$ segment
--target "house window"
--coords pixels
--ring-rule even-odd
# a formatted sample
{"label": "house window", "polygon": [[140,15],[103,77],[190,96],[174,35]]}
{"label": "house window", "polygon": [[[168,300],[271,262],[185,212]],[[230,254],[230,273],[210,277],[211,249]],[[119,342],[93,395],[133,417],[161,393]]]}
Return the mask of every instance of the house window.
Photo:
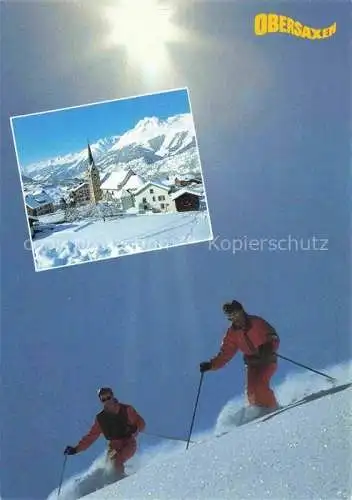
{"label": "house window", "polygon": [[146,210],[148,209],[148,205],[146,204],[145,203],[143,207],[145,211]]}
{"label": "house window", "polygon": [[153,194],[154,193],[154,189],[151,188],[150,190],[150,194]]}
{"label": "house window", "polygon": [[147,201],[148,200],[144,197],[142,200],[143,203],[146,203]]}
{"label": "house window", "polygon": [[156,201],[156,197],[154,195],[152,198],[154,202]]}
{"label": "house window", "polygon": [[160,204],[161,209],[164,209],[165,208],[165,204],[163,203]]}

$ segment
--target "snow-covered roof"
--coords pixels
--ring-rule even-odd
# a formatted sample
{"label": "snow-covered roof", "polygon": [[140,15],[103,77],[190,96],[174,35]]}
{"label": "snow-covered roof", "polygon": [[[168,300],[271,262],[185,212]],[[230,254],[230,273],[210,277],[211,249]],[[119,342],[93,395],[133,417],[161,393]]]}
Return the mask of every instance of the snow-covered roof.
{"label": "snow-covered roof", "polygon": [[162,184],[156,183],[158,182],[149,181],[141,186],[134,194],[139,194],[149,187],[152,186],[159,187],[157,188],[164,189],[165,191],[169,191],[169,186],[166,186]]}
{"label": "snow-covered roof", "polygon": [[143,179],[139,176],[135,174],[131,176],[124,186],[125,189],[137,190],[145,184],[145,180]]}
{"label": "snow-covered roof", "polygon": [[187,193],[190,194],[194,195],[198,197],[201,197],[201,194],[198,192],[188,189],[181,189],[170,195],[172,196],[170,196],[172,200],[174,200]]}
{"label": "snow-covered roof", "polygon": [[203,184],[200,184],[192,183],[187,186],[190,191],[196,192],[202,194],[204,193],[204,188]]}
{"label": "snow-covered roof", "polygon": [[118,189],[118,186],[123,183],[123,182],[126,178],[128,174],[129,173],[123,170],[118,170],[120,171],[113,171],[101,185],[101,189],[106,190],[114,190]]}
{"label": "snow-covered roof", "polygon": [[74,191],[73,192],[78,190],[85,186],[88,187],[88,183],[86,182],[84,182],[82,183],[77,186],[71,189],[73,190],[70,191]]}
{"label": "snow-covered roof", "polygon": [[46,192],[42,189],[37,189],[33,191],[31,191],[31,194],[34,196],[39,196],[43,194],[44,193]]}
{"label": "snow-covered roof", "polygon": [[36,192],[29,194],[28,193],[25,197],[25,202],[28,207],[32,209],[40,208],[44,205],[51,204],[53,203],[53,199],[44,191],[36,191]]}

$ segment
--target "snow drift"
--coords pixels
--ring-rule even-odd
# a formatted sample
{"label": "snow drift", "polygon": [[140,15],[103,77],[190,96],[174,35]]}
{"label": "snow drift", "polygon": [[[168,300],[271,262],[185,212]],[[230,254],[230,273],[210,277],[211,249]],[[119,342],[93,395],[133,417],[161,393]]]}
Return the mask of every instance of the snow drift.
{"label": "snow drift", "polygon": [[[336,378],[338,382],[334,387],[322,378],[312,374],[304,373],[292,376],[275,388],[281,406],[294,402],[295,406],[273,415],[268,415],[240,427],[235,427],[234,416],[243,405],[243,398],[237,398],[229,402],[220,412],[214,429],[191,438],[196,441],[186,452],[184,443],[171,443],[150,449],[131,460],[129,467],[130,477],[86,496],[91,500],[105,500],[118,499],[131,500],[151,498],[161,500],[234,499],[293,499],[322,499],[327,500],[352,498],[352,479],[350,469],[351,457],[351,425],[352,363],[346,363],[324,370],[330,375]],[[63,486],[60,500],[73,500],[109,484],[109,472],[104,463],[103,457],[99,457],[86,472],[68,480]],[[47,499],[52,500],[58,498],[55,490]],[[229,430],[227,435],[219,437],[215,435]]]}
{"label": "snow drift", "polygon": [[57,225],[52,232],[39,233],[33,241],[33,252],[36,270],[40,271],[60,267],[113,258],[121,256],[169,248],[179,246],[209,241],[212,237],[212,232],[209,213],[205,211],[192,211],[162,214],[140,215],[128,217],[107,219],[105,223],[100,220],[85,220]]}

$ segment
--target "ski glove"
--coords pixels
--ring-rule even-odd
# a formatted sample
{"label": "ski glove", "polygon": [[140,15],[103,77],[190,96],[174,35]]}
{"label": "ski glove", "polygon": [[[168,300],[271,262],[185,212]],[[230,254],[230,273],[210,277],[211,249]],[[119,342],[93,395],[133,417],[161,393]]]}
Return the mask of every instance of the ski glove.
{"label": "ski glove", "polygon": [[73,455],[77,453],[77,452],[76,448],[71,446],[67,446],[65,449],[64,454],[67,455]]}
{"label": "ski glove", "polygon": [[209,361],[204,362],[200,363],[200,372],[203,373],[207,371],[211,370],[212,366],[211,362]]}

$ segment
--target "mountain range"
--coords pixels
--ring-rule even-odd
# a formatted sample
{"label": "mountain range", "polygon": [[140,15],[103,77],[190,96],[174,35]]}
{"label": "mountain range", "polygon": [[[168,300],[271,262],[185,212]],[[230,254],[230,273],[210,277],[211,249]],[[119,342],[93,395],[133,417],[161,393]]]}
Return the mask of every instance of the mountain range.
{"label": "mountain range", "polygon": [[[190,113],[174,115],[164,120],[157,117],[145,117],[138,122],[135,127],[127,131],[123,134],[100,139],[94,143],[90,144],[94,160],[103,179],[113,170],[132,168],[136,173],[148,179],[159,177],[163,175],[181,175],[188,172],[199,173],[201,169],[197,149],[193,119]],[[88,162],[87,145],[82,150],[21,167],[22,181],[26,189],[30,190],[39,186],[52,188],[60,186],[64,188],[81,181],[87,168]]]}

